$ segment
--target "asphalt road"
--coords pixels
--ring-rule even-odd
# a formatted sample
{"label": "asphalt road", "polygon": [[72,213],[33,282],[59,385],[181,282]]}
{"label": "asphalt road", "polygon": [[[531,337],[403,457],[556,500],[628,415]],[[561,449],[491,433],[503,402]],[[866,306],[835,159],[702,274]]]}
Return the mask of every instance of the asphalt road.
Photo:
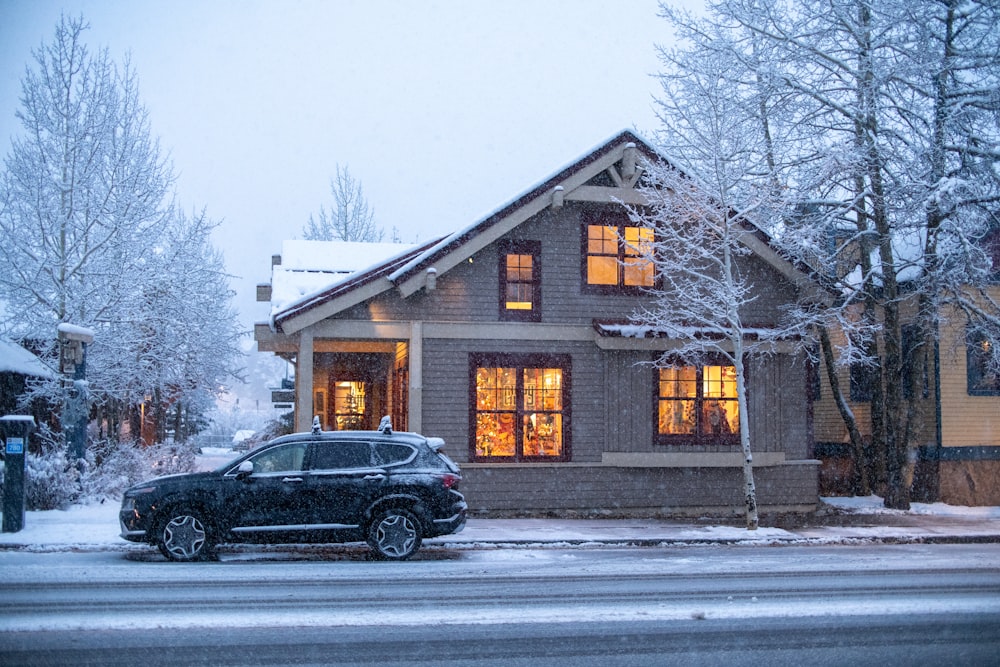
{"label": "asphalt road", "polygon": [[121,554],[0,554],[0,665],[412,665],[435,664],[462,665],[988,665],[1000,663],[1000,554],[994,545],[912,545],[864,547],[740,547],[598,550],[568,549],[429,552],[419,562],[371,563],[349,550],[225,554],[220,562],[189,565],[126,558]]}

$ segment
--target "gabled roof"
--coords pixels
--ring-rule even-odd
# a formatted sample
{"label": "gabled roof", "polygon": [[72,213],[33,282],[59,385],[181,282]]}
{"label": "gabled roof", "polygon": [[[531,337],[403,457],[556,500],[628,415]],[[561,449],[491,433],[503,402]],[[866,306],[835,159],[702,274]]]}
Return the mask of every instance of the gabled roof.
{"label": "gabled roof", "polygon": [[[627,129],[586,154],[543,182],[516,198],[485,218],[449,236],[392,274],[389,279],[398,284],[402,284],[419,272],[482,235],[532,204],[536,204],[540,210],[553,203],[553,199],[560,196],[572,199],[568,194],[573,190],[583,187],[593,178],[621,159],[623,148],[630,146],[640,150],[646,159],[662,159],[651,146]],[[458,255],[456,264],[465,261],[472,253]],[[638,178],[637,173],[630,185],[634,185]],[[412,293],[404,289],[404,294]],[[538,211],[532,210],[531,216]]]}
{"label": "gabled roof", "polygon": [[[667,160],[648,143],[630,131],[625,130],[592,150],[482,219],[461,230],[362,272],[272,313],[271,325],[273,330],[288,334],[296,332],[388,290],[395,289],[405,298],[430,284],[439,275],[466,261],[480,250],[499,239],[547,207],[561,207],[564,201],[617,202],[640,205],[646,203],[636,186],[641,178],[641,162]],[[770,238],[757,228],[747,242],[756,253],[798,285],[810,281],[803,272],[784,259],[770,244]]]}

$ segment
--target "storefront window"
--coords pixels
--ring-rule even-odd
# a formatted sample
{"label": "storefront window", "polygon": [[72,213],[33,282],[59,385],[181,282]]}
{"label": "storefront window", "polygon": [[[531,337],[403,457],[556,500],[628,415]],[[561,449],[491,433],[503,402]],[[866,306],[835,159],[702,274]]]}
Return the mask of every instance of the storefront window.
{"label": "storefront window", "polygon": [[565,459],[567,455],[565,394],[568,376],[566,367],[558,365],[537,365],[526,363],[496,366],[487,361],[473,361],[473,372],[475,398],[473,459],[518,461],[525,460]]}

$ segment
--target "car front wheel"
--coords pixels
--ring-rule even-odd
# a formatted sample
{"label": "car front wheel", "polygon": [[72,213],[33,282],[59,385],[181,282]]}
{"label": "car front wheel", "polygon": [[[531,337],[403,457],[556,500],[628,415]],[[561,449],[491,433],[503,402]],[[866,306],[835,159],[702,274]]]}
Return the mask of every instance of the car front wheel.
{"label": "car front wheel", "polygon": [[158,546],[161,552],[170,560],[186,562],[203,559],[211,549],[210,535],[206,523],[199,512],[183,508],[168,513],[158,532]]}
{"label": "car front wheel", "polygon": [[413,555],[420,547],[422,536],[421,525],[418,519],[409,511],[402,509],[391,509],[379,513],[369,527],[367,542],[374,556],[381,560],[404,560]]}

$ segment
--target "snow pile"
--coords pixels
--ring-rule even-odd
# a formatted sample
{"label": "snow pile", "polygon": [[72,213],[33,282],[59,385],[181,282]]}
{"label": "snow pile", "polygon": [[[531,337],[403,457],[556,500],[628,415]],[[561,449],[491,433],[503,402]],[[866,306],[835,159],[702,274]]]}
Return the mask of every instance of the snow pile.
{"label": "snow pile", "polygon": [[897,510],[886,508],[881,497],[874,495],[863,497],[822,497],[823,502],[833,507],[846,512],[865,514],[906,514],[942,516],[976,519],[1000,519],[1000,507],[990,506],[971,507],[950,505],[943,503],[911,503],[910,510]]}

